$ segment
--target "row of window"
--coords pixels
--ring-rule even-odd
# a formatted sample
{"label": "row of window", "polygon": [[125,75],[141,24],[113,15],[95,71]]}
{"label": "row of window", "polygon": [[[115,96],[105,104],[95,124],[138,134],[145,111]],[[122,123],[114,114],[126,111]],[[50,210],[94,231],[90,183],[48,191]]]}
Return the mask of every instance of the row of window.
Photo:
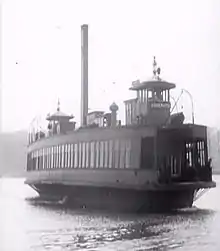
{"label": "row of window", "polygon": [[206,162],[206,152],[205,145],[204,141],[198,141],[194,143],[187,143],[186,146],[186,158],[188,162],[189,166],[192,166],[197,163],[198,164],[201,166],[205,166]]}
{"label": "row of window", "polygon": [[56,168],[129,168],[131,160],[131,140],[109,140],[111,141],[89,142],[81,142],[70,144],[66,144],[55,146],[53,146],[34,151],[28,154],[27,170],[36,170]]}

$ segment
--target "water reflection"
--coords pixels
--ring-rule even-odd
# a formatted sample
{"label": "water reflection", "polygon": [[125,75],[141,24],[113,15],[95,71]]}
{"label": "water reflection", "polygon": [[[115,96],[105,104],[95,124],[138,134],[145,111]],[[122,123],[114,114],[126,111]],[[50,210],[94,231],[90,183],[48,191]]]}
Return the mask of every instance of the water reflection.
{"label": "water reflection", "polygon": [[25,200],[26,197],[32,197],[36,195],[33,191],[23,184],[23,180],[19,179],[5,179],[0,181],[0,206],[1,210],[0,219],[0,250],[32,250],[36,251],[45,250],[144,250],[175,250],[182,246],[182,250],[220,250],[220,242],[218,235],[220,228],[220,205],[216,198],[219,192],[218,188],[208,192],[196,204],[197,208],[186,210],[173,214],[139,215],[117,215],[73,210],[58,206],[37,204]]}

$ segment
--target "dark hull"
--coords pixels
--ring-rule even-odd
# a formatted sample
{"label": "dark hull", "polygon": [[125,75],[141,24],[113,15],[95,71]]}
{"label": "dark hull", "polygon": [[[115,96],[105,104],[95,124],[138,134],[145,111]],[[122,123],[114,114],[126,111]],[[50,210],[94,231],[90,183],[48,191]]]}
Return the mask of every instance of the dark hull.
{"label": "dark hull", "polygon": [[191,207],[193,202],[194,194],[195,189],[190,189],[175,191],[145,191],[124,189],[106,188],[100,188],[80,186],[70,186],[54,184],[37,184],[33,185],[29,185],[33,188],[38,192],[41,197],[46,198],[52,198],[56,197],[59,199],[66,197],[67,199],[66,203],[71,206],[75,208],[83,208],[95,210],[106,210],[112,212],[139,213],[144,212],[161,212],[170,211],[178,209]]}

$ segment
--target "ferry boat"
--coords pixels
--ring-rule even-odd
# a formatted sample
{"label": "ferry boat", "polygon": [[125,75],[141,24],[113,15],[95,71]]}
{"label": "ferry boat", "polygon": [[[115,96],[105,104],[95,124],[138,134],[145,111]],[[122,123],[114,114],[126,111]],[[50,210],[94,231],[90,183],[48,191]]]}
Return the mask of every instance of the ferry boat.
{"label": "ferry boat", "polygon": [[82,46],[81,119],[81,125],[77,128],[73,116],[62,113],[59,104],[55,113],[47,116],[48,126],[46,130],[30,131],[27,158],[27,176],[25,182],[39,193],[40,197],[57,197],[78,208],[82,208],[136,213],[141,212],[174,210],[191,207],[200,192],[215,187],[216,183],[212,179],[212,168],[207,149],[207,126],[192,123],[188,124],[184,123],[184,113],[172,113],[170,92],[177,86],[160,78],[160,70],[154,57],[153,70],[153,77],[148,81],[136,81],[132,83],[130,90],[136,93],[136,98],[125,101],[126,121],[123,126],[117,115],[119,107],[114,101],[109,108],[110,112],[98,111],[88,112],[88,25],[81,25]]}

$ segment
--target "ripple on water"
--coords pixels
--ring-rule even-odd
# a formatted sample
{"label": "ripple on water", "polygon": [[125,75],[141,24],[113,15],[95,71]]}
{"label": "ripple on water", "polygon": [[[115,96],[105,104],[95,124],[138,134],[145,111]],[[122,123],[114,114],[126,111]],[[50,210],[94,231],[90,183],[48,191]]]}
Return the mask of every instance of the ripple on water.
{"label": "ripple on water", "polygon": [[197,204],[201,209],[195,208],[173,214],[156,214],[136,216],[134,215],[118,215],[83,212],[55,206],[47,206],[30,203],[23,198],[33,196],[33,192],[18,179],[12,182],[12,180],[1,182],[0,199],[1,212],[0,215],[0,250],[6,251],[9,250],[23,251],[30,250],[34,251],[49,250],[111,250],[178,250],[181,246],[181,250],[210,250],[208,251],[220,250],[220,240],[219,236],[220,228],[220,205],[217,198],[219,191],[214,189],[205,195]]}

